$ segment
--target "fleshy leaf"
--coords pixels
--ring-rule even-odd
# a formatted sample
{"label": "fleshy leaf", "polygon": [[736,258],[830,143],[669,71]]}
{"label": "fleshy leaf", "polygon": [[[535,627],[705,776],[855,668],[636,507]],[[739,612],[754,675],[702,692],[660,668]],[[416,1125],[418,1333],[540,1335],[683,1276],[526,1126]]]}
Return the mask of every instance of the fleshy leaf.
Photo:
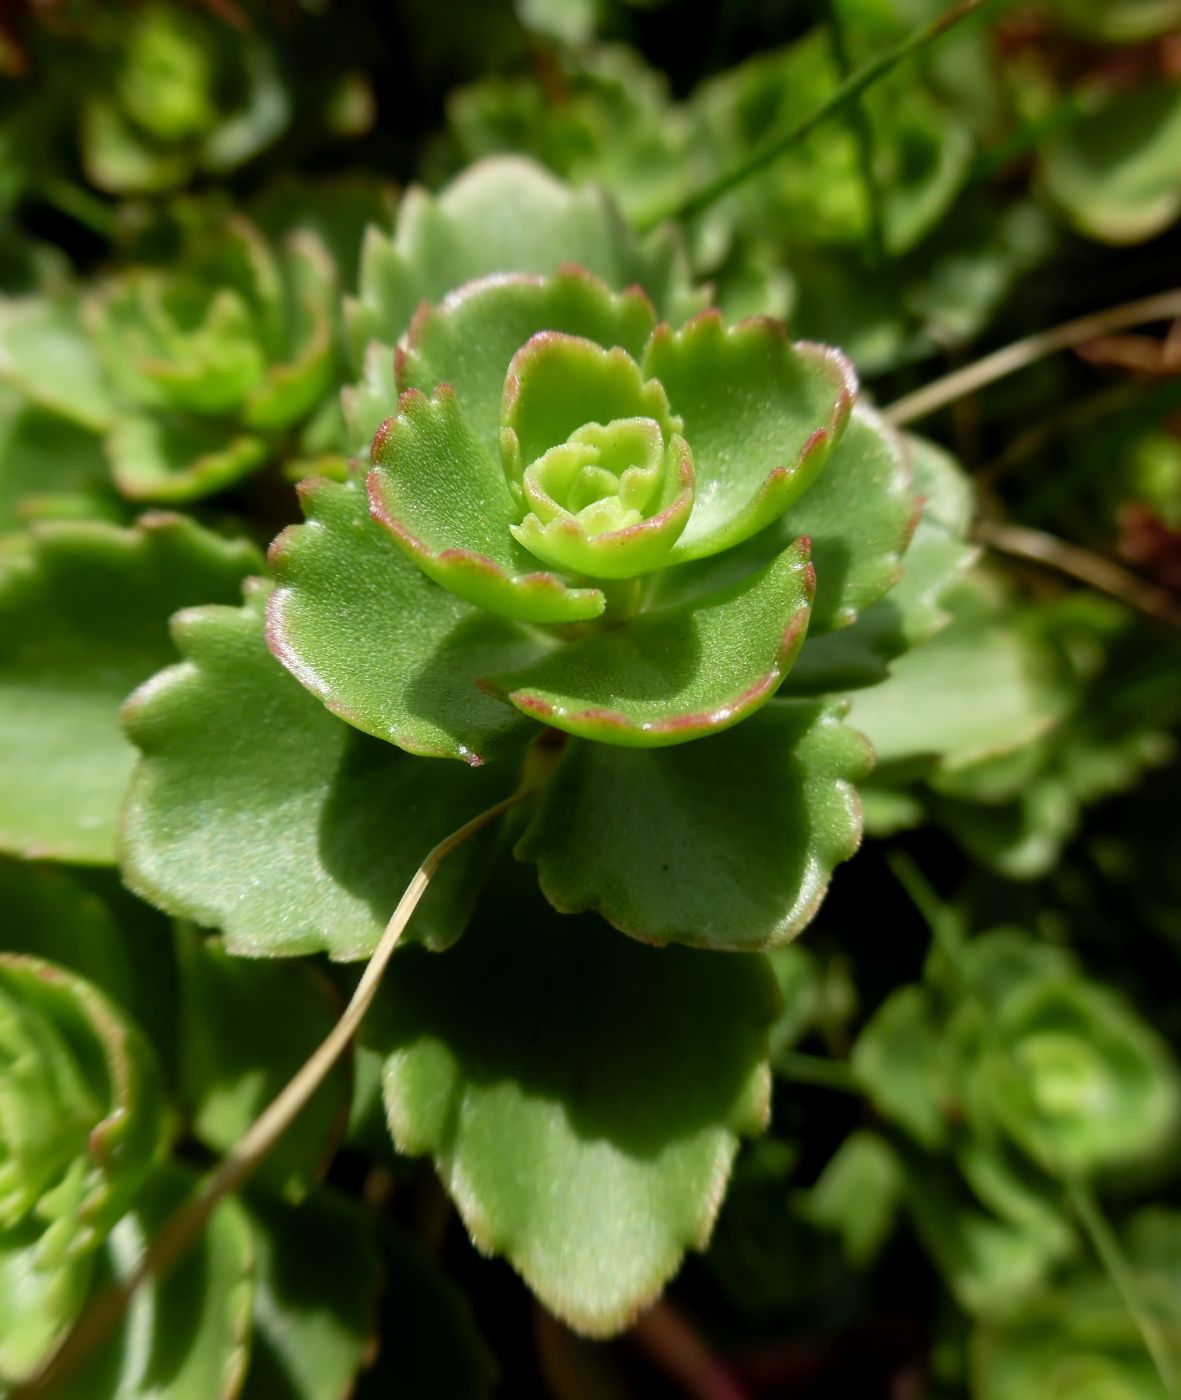
{"label": "fleshy leaf", "polygon": [[42,298],[13,299],[0,303],[0,374],[33,402],[86,428],[101,430],[109,426],[116,415],[112,394],[82,326],[82,313],[76,296],[63,296],[56,299]]}
{"label": "fleshy leaf", "polygon": [[679,744],[737,723],[767,702],[787,672],[804,640],[814,582],[806,540],[799,540],[762,569],[692,607],[672,608],[640,615],[613,630],[576,639],[524,669],[485,676],[483,684],[541,722],[574,734],[612,744],[645,747]]}
{"label": "fleshy leaf", "polygon": [[[151,1277],[133,1293],[118,1333],[86,1358],[86,1365],[70,1378],[70,1395],[78,1400],[130,1400],[167,1395],[170,1400],[201,1400],[238,1394],[247,1367],[256,1264],[252,1228],[242,1204],[231,1197],[220,1201],[192,1249],[163,1281]],[[197,1183],[195,1175],[173,1163],[161,1168],[137,1198],[134,1211],[123,1218],[108,1237],[94,1285],[97,1290],[126,1281],[138,1267],[149,1244]]]}
{"label": "fleshy leaf", "polygon": [[582,1332],[603,1336],[623,1328],[663,1288],[687,1249],[707,1243],[740,1135],[760,1131],[768,1110],[767,1028],[775,1013],[775,990],[761,958],[712,958],[685,949],[645,950],[591,919],[559,919],[523,888],[510,887],[455,950],[436,958],[410,948],[394,957],[366,1035],[385,1053],[384,1094],[394,1143],[405,1153],[431,1153],[478,1247],[505,1255],[553,1313]]}
{"label": "fleshy leaf", "polygon": [[1125,92],[1117,92],[1097,109],[1084,115],[1047,141],[1042,154],[1042,176],[1048,193],[1081,232],[1115,245],[1136,244],[1157,235],[1172,223],[1181,207],[1181,177],[1177,155],[1181,134],[1181,89],[1173,82],[1144,82]]}
{"label": "fleshy leaf", "polygon": [[141,1188],[161,1141],[163,1100],[159,1068],[145,1038],[95,986],[63,968],[35,957],[0,953],[0,1111],[4,1150],[0,1163],[0,1385],[26,1378],[47,1358],[80,1311],[93,1266],[93,1252]]}
{"label": "fleshy leaf", "polygon": [[226,541],[179,517],[154,513],[130,531],[99,523],[42,525],[33,532],[27,549],[6,558],[0,573],[0,765],[7,777],[0,799],[0,849],[30,857],[46,857],[90,864],[113,864],[116,815],[135,755],[118,726],[118,707],[133,688],[173,658],[166,620],[175,609],[198,602],[235,600],[242,577],[262,564],[252,545]]}
{"label": "fleshy leaf", "polygon": [[[904,542],[913,514],[892,540],[888,529],[891,515],[896,529],[901,519],[901,495],[895,486],[893,511],[884,501],[882,513],[855,514],[851,502],[846,519],[851,531],[856,520],[872,527],[878,517],[884,526],[876,556],[869,536],[842,544],[838,536],[831,538],[827,568],[822,570],[819,537],[816,542],[818,604],[823,597],[829,618],[864,605],[878,584],[889,586],[888,593],[860,611],[852,625],[816,635],[811,625],[808,645],[785,685],[792,694],[823,693],[872,685],[885,679],[892,660],[927,640],[951,619],[942,602],[980,552],[966,539],[975,505],[971,483],[953,458],[930,442],[908,435],[906,442],[915,492],[923,510],[907,547]],[[856,444],[864,410],[860,404],[817,489],[821,492],[840,477],[847,449]],[[889,587],[890,578],[901,568],[901,577]],[[801,505],[806,517],[812,494]],[[838,585],[835,597],[831,587],[835,573]],[[885,460],[892,452],[884,441]],[[793,511],[784,525],[793,525]]]}
{"label": "fleshy leaf", "polygon": [[[231,957],[214,941],[183,925],[176,936],[181,989],[178,1023],[179,1092],[194,1137],[218,1156],[230,1151],[331,1030],[342,1009],[342,999],[320,970],[305,960],[278,962]],[[262,1163],[256,1178],[289,1201],[300,1201],[328,1166],[343,1134],[352,1087],[351,1056],[342,1057]]]}
{"label": "fleshy leaf", "polygon": [[868,405],[858,404],[821,474],[799,502],[788,508],[778,530],[786,538],[808,535],[812,541],[812,560],[818,577],[809,631],[812,642],[823,633],[851,625],[860,613],[898,582],[921,505],[911,486],[911,472],[903,444],[897,435]]}
{"label": "fleshy leaf", "polygon": [[23,861],[0,859],[0,906],[4,911],[4,924],[0,939],[0,950],[26,954],[63,966],[87,979],[121,1007],[132,1004],[136,980],[135,949],[111,908],[83,885],[76,876],[60,868],[34,865]]}
{"label": "fleshy leaf", "polygon": [[1041,640],[1021,628],[1018,620],[1001,615],[988,577],[978,574],[966,577],[944,600],[954,620],[931,639],[897,660],[887,681],[855,693],[851,722],[870,738],[882,763],[925,758],[950,771],[1019,748],[1058,723],[1068,703],[1056,660]]}
{"label": "fleshy leaf", "polygon": [[[286,1396],[307,1400],[337,1400],[351,1393],[357,1375],[376,1345],[376,1305],[381,1273],[371,1214],[344,1197],[322,1189],[300,1203],[298,1211],[255,1195],[245,1203],[253,1229],[256,1269],[250,1363],[242,1400],[272,1400]],[[396,1276],[385,1283],[407,1302],[403,1279]]]}
{"label": "fleshy leaf", "polygon": [[548,450],[525,468],[521,488],[531,512],[511,532],[529,552],[559,568],[600,579],[632,578],[661,567],[688,520],[693,504],[694,475],[689,447],[676,433],[666,442],[658,421],[642,417],[601,424],[593,421],[574,431],[568,441]]}
{"label": "fleshy leaf", "polygon": [[865,740],[840,722],[839,706],[774,700],[750,719],[727,732],[684,747],[636,752],[600,744],[573,743],[565,751],[516,850],[520,859],[536,861],[542,891],[562,911],[596,910],[620,929],[648,943],[676,943],[727,949],[767,948],[788,940],[814,916],[836,863],[853,855],[860,837],[860,813],[852,783],[865,776],[871,762]]}
{"label": "fleshy leaf", "polygon": [[0,387],[0,531],[9,531],[31,519],[70,515],[119,521],[127,514],[110,482],[110,470],[97,435],[61,417],[23,402],[10,386]]}
{"label": "fleshy leaf", "polygon": [[144,415],[127,413],[105,440],[113,474],[121,491],[132,500],[174,504],[188,503],[232,486],[262,465],[269,451],[263,438],[244,433],[228,436],[221,424],[167,415]]}
{"label": "fleshy leaf", "polygon": [[373,228],[365,239],[358,296],[346,309],[353,355],[358,364],[372,339],[393,347],[423,299],[433,302],[473,279],[507,273],[552,275],[562,263],[575,263],[614,288],[643,284],[663,313],[675,320],[692,308],[682,251],[661,240],[642,247],[607,198],[596,189],[573,190],[533,161],[502,155],[471,166],[436,197],[417,187],[407,191],[400,207],[397,232],[392,239]]}
{"label": "fleshy leaf", "polygon": [[305,416],[331,394],[336,374],[335,325],[334,309],[338,293],[336,269],[326,247],[310,229],[300,229],[287,242],[288,297],[291,323],[287,334],[286,357],[271,365],[244,405],[243,420],[249,427],[264,430],[284,429]]}
{"label": "fleshy leaf", "polygon": [[[514,357],[536,335],[545,331],[580,337],[606,349],[618,347],[637,360],[657,319],[649,298],[637,287],[618,294],[577,266],[563,265],[553,277],[497,276],[466,284],[451,293],[436,307],[421,305],[395,359],[399,391],[413,387],[428,395],[442,382],[451,385],[474,434],[494,457],[499,454],[502,405]],[[564,433],[545,442],[544,447],[555,446],[575,428],[595,418],[590,410],[575,414]]]}
{"label": "fleshy leaf", "polygon": [[716,310],[695,317],[678,332],[663,324],[653,335],[643,356],[644,374],[662,382],[673,410],[684,420],[683,433],[693,452],[697,479],[696,503],[688,525],[674,549],[672,559],[680,561],[716,554],[758,533],[777,518],[813,484],[844,429],[858,384],[852,367],[837,350],[805,343],[791,344],[781,323],[757,317],[727,330]]}
{"label": "fleshy leaf", "polygon": [[[505,794],[516,777],[510,764],[478,774],[456,765],[423,764],[334,717],[269,654],[264,637],[265,586],[254,586],[243,609],[214,607],[191,610],[176,620],[176,635],[187,661],[150,680],[123,711],[129,734],[143,751],[125,806],[122,845],[125,878],[140,894],[170,911],[222,930],[230,952],[252,956],[287,956],[322,950],[339,959],[367,956],[417,866],[434,843]],[[407,935],[441,947],[459,935],[478,891],[489,838],[476,838],[453,856],[429,889]]]}
{"label": "fleshy leaf", "polygon": [[371,513],[420,570],[439,585],[479,608],[521,620],[547,623],[586,620],[604,611],[605,597],[597,588],[572,588],[556,574],[539,570],[537,559],[515,540],[509,529],[520,513],[498,460],[476,434],[450,386],[441,383],[430,399],[414,388],[400,396],[398,415],[386,421],[374,440],[368,487]]}
{"label": "fleshy leaf", "polygon": [[553,644],[505,620],[489,617],[432,582],[404,556],[385,530],[370,519],[364,490],[357,483],[341,484],[321,480],[303,484],[300,495],[309,523],[284,531],[271,547],[271,562],[279,583],[268,608],[270,647],[289,670],[333,711],[358,728],[414,753],[457,758],[474,764],[523,742],[530,730],[515,712],[476,687],[476,680],[484,671],[531,662]]}

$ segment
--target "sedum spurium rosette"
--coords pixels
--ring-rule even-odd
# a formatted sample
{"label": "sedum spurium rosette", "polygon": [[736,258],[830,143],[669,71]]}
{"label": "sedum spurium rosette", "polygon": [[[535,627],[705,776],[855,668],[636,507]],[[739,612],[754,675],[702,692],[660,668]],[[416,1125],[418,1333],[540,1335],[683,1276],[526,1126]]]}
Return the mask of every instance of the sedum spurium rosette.
{"label": "sedum spurium rosette", "polygon": [[88,295],[13,299],[0,306],[0,372],[33,406],[102,434],[102,446],[118,490],[131,500],[176,503],[193,501],[226,489],[267,464],[282,464],[312,451],[319,411],[335,412],[334,394],[340,376],[337,270],[324,242],[312,228],[296,228],[274,242],[244,216],[222,218],[195,205],[180,218],[187,226],[172,260],[121,269]]}
{"label": "sedum spurium rosette", "polygon": [[45,1358],[83,1307],[96,1250],[132,1202],[152,1166],[162,1138],[162,1086],[156,1060],[146,1039],[101,992],[84,979],[39,958],[0,953],[0,1305],[0,1385],[26,1378]]}
{"label": "sedum spurium rosette", "polygon": [[870,767],[866,741],[842,722],[845,654],[821,649],[796,688],[791,667],[823,633],[848,637],[872,668],[906,647],[932,620],[932,579],[863,635],[856,621],[897,582],[917,513],[905,448],[856,397],[854,376],[838,350],[792,342],[781,324],[758,318],[728,327],[683,285],[675,257],[638,244],[605,201],[513,159],[474,168],[436,198],[411,192],[392,237],[369,236],[349,321],[364,378],[344,399],[358,463],[347,479],[309,479],[300,488],[306,522],[282,533],[269,554],[275,579],[250,583],[243,606],[186,609],[173,622],[183,661],[144,684],[124,708],[127,732],[142,753],[123,815],[124,878],[153,903],[223,931],[229,951],[274,956],[323,950],[340,960],[367,956],[426,848],[525,782],[542,790],[444,864],[405,935],[390,969],[368,1034],[384,1057],[383,1090],[391,1132],[401,1151],[431,1154],[480,1248],[504,1254],[557,1315],[596,1335],[622,1328],[709,1235],[739,1138],[766,1123],[774,988],[763,958],[712,960],[679,945],[756,951],[790,939],[814,914],[835,865],[855,851],[861,827],[854,785]]}

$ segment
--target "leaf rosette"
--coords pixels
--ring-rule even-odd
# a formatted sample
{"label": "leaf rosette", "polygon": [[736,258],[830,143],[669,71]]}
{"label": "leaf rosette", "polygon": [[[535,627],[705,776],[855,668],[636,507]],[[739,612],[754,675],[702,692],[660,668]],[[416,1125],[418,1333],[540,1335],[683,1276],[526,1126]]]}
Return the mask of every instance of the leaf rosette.
{"label": "leaf rosette", "polygon": [[[637,289],[617,294],[581,270],[566,267],[551,277],[501,276],[477,281],[418,313],[396,356],[399,409],[377,432],[366,486],[370,513],[424,576],[488,616],[561,630],[534,634],[534,664],[478,677],[483,688],[558,729],[611,743],[642,746],[683,742],[734,724],[771,698],[799,650],[812,612],[815,583],[807,535],[768,538],[767,532],[816,481],[846,428],[856,387],[851,368],[834,349],[790,342],[777,322],[752,319],[728,330],[711,311],[672,331]],[[300,536],[282,536],[272,555],[282,586],[271,609],[278,654],[298,671],[300,646],[289,623]],[[901,554],[911,512],[900,461],[886,508],[897,516],[895,551]],[[452,743],[451,755],[482,760],[476,727]],[[877,448],[882,430],[863,413],[858,431]],[[677,571],[675,566],[710,561],[728,551],[729,566]],[[759,535],[759,549],[734,554]]]}
{"label": "leaf rosette", "polygon": [[133,499],[178,500],[194,499],[231,485],[283,451],[284,441],[330,396],[336,380],[336,270],[323,242],[309,230],[298,230],[277,246],[269,242],[249,220],[234,216],[223,229],[196,235],[175,267],[133,268],[112,280],[89,309],[91,335],[99,361],[118,406],[106,447],[119,488]]}
{"label": "leaf rosette", "polygon": [[0,1340],[0,1380],[18,1380],[36,1368],[80,1309],[90,1279],[94,1252],[131,1203],[152,1166],[161,1137],[162,1086],[152,1051],[142,1036],[94,986],[64,969],[36,958],[4,953],[0,958],[0,1292],[5,1325]]}
{"label": "leaf rosette", "polygon": [[197,500],[232,486],[268,463],[279,464],[337,447],[334,393],[340,378],[338,273],[325,241],[311,226],[296,227],[271,240],[251,219],[235,214],[218,222],[195,206],[181,219],[188,224],[171,259],[123,268],[82,298],[73,294],[7,300],[0,309],[0,372],[33,406],[101,435],[103,450],[120,493],[133,500],[177,504]]}
{"label": "leaf rosette", "polygon": [[[200,722],[198,696],[226,693],[213,674],[240,647],[259,694],[299,715],[309,737],[322,727],[250,641],[265,609],[268,645],[293,678],[351,727],[412,754],[494,766],[510,789],[530,742],[555,729],[565,735],[554,774],[517,847],[561,911],[597,910],[644,941],[759,949],[791,938],[814,914],[835,865],[856,850],[861,821],[854,787],[871,763],[866,742],[841,723],[841,666],[821,653],[798,689],[790,675],[806,639],[847,628],[898,580],[917,510],[905,447],[857,396],[854,372],[837,349],[790,339],[781,322],[755,317],[728,327],[716,310],[680,317],[690,299],[663,264],[646,292],[631,281],[644,259],[606,207],[515,160],[478,167],[437,198],[408,195],[393,238],[367,242],[353,332],[409,305],[408,286],[436,287],[451,268],[469,275],[455,290],[423,299],[397,343],[370,342],[363,382],[344,396],[352,433],[372,436],[371,463],[343,480],[312,478],[300,487],[306,523],[286,529],[270,549],[275,589],[251,597],[238,620],[213,612],[181,640],[192,662],[139,694],[126,717],[145,756],[125,818],[128,878],[173,912],[222,924],[258,902],[229,848],[210,865],[212,846],[154,839],[200,803],[200,830],[256,829],[247,783],[212,790],[179,733]],[[309,823],[297,840],[320,853],[321,874],[354,906],[361,887],[310,815],[337,811],[339,776],[323,745],[325,788],[300,788]],[[362,957],[375,938],[366,916],[354,935],[307,927],[291,945]],[[227,718],[255,768],[277,745],[238,707]],[[448,781],[445,806],[458,824],[472,814],[463,787]],[[524,235],[502,225],[505,202],[530,216]],[[440,784],[410,765],[406,782],[423,792]],[[282,763],[265,780],[287,791],[294,770]],[[590,267],[560,261],[572,242]],[[397,848],[418,849],[409,828]]]}

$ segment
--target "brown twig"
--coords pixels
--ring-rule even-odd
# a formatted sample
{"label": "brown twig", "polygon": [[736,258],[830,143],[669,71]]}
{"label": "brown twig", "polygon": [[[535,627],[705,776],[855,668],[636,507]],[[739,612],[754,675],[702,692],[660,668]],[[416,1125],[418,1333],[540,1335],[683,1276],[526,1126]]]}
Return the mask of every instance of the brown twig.
{"label": "brown twig", "polygon": [[1017,341],[900,399],[885,409],[884,416],[896,427],[927,416],[1056,351],[1073,347],[1120,329],[1181,316],[1181,287],[1084,316]]}
{"label": "brown twig", "polygon": [[341,1017],[307,1061],[212,1172],[165,1223],[137,1266],[124,1281],[97,1295],[42,1373],[10,1393],[10,1400],[28,1400],[53,1393],[114,1330],[136,1291],[151,1277],[164,1277],[176,1266],[201,1233],[219,1203],[246,1183],[319,1087],[356,1032],[371,1005],[391,957],[416,908],[442,861],[476,832],[536,791],[531,787],[518,792],[482,812],[438,843],[418,867],[391,917]]}
{"label": "brown twig", "polygon": [[1181,606],[1171,593],[1146,582],[1114,562],[1081,547],[1028,527],[981,519],[974,528],[975,538],[1001,552],[1051,567],[1126,603],[1158,621],[1181,628]]}
{"label": "brown twig", "polygon": [[660,1300],[642,1314],[633,1327],[632,1335],[651,1361],[678,1383],[693,1400],[750,1400],[749,1392],[709,1346],[685,1316],[666,1300]]}

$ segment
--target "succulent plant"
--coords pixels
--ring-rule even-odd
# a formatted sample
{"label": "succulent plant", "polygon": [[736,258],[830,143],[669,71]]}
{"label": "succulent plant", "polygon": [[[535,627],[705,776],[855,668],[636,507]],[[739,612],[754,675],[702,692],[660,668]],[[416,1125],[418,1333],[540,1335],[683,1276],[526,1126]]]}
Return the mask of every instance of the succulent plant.
{"label": "succulent plant", "polygon": [[34,1371],[78,1314],[89,1287],[96,1249],[133,1201],[149,1171],[161,1142],[163,1100],[159,1069],[149,1044],[105,996],[83,979],[38,958],[0,953],[0,1255],[0,1287],[5,1325],[0,1335],[0,1382],[17,1382]]}
{"label": "succulent plant", "polygon": [[[252,582],[242,608],[190,608],[173,625],[185,661],[142,686],[124,711],[129,735],[143,753],[123,816],[124,878],[155,904],[221,929],[231,953],[365,957],[427,846],[522,784],[540,789],[500,837],[492,828],[448,860],[407,931],[406,941],[455,950],[438,961],[411,947],[394,959],[370,1037],[382,1054],[389,1127],[402,1150],[433,1154],[479,1244],[506,1253],[553,1310],[591,1333],[617,1329],[663,1285],[686,1247],[706,1239],[738,1137],[766,1121],[766,1043],[774,986],[760,957],[714,968],[701,952],[641,950],[594,919],[555,915],[590,911],[643,942],[756,951],[788,940],[814,915],[834,866],[857,848],[856,783],[872,761],[864,740],[841,722],[848,671],[862,685],[940,619],[933,599],[964,561],[956,522],[932,524],[919,542],[917,582],[884,617],[874,605],[896,583],[917,515],[906,446],[857,395],[854,374],[836,349],[792,342],[781,325],[759,317],[728,327],[691,292],[666,234],[640,245],[597,193],[575,193],[522,160],[476,166],[436,198],[409,192],[393,235],[369,235],[350,323],[363,379],[345,395],[351,441],[373,444],[370,465],[301,485],[306,523],[287,529],[270,550],[274,579]],[[531,1092],[487,1094],[487,1075],[529,1085],[537,1043],[552,1044],[552,1075],[538,1091],[585,1117],[603,1153],[535,1109]],[[543,1163],[559,1159],[578,1199],[615,1199],[621,1234],[537,1205],[554,1188]],[[651,980],[663,978],[669,1055],[639,1074],[631,1047],[651,1036]],[[718,1069],[683,1084],[692,1021],[711,1023]],[[626,1229],[661,1159],[678,1185],[637,1234]],[[587,1090],[578,1065],[610,1040],[621,1052]],[[467,1104],[459,1124],[440,1121],[432,1108],[444,1091]],[[539,879],[504,858],[506,837]],[[675,1115],[655,1112],[661,1091],[680,1103]],[[508,1114],[517,1130],[486,1136]],[[630,1103],[648,1104],[641,1134]]]}
{"label": "succulent plant", "polygon": [[100,188],[117,194],[162,192],[184,186],[195,173],[227,172],[247,161],[276,140],[291,119],[291,95],[276,68],[274,47],[249,31],[249,21],[239,14],[237,25],[195,8],[155,0],[135,10],[130,22],[97,13],[89,21],[86,40],[100,52],[107,51],[113,72],[84,102],[82,118],[83,159],[89,178]]}
{"label": "succulent plant", "polygon": [[[333,411],[340,370],[338,283],[335,265],[322,239],[310,228],[295,228],[275,245],[245,216],[222,217],[195,208],[172,260],[118,270],[81,302],[70,294],[9,300],[2,312],[3,373],[31,403],[101,434],[118,491],[135,501],[184,502],[223,490],[261,467],[301,456],[318,411]],[[62,353],[71,356],[71,377],[61,375]]]}

